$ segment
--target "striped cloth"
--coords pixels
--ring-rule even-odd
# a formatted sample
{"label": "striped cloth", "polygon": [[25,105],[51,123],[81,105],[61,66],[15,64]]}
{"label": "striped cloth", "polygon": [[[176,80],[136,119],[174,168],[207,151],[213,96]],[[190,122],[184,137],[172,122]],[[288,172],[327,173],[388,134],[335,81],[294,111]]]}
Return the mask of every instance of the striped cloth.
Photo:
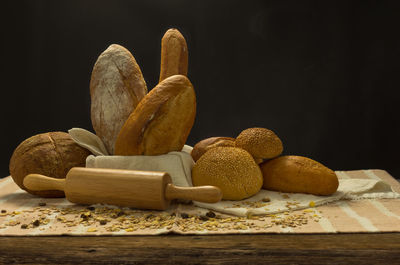
{"label": "striped cloth", "polygon": [[[76,222],[82,220],[82,215],[90,213],[86,206],[75,205],[62,198],[52,199],[38,198],[23,191],[13,182],[11,176],[0,180],[0,235],[15,236],[63,235],[153,235],[169,233],[190,234],[265,233],[331,233],[380,232],[400,232],[400,199],[381,199],[343,200],[309,209],[293,211],[271,216],[260,216],[234,217],[217,213],[217,218],[213,218],[207,210],[190,205],[174,204],[165,212],[139,210],[124,208],[124,216],[116,216],[109,218],[107,224],[100,224],[99,220],[91,222]],[[384,181],[392,186],[393,191],[400,192],[400,183],[383,170],[357,170],[353,171],[335,171],[340,179],[356,178],[361,179],[375,179]],[[95,212],[92,208],[92,219],[103,206],[95,205]],[[156,227],[158,223],[167,218],[165,227]],[[120,209],[116,207],[111,207],[107,210],[116,214]],[[67,208],[73,211],[63,212]],[[46,203],[46,205],[39,206],[39,203]]]}

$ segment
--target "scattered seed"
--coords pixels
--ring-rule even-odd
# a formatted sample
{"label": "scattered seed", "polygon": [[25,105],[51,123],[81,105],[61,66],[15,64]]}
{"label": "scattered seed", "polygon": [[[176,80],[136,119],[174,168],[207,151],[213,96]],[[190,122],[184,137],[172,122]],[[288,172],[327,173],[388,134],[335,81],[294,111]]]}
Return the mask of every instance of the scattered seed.
{"label": "scattered seed", "polygon": [[205,216],[200,216],[199,219],[203,221],[208,221],[209,219],[209,217]]}
{"label": "scattered seed", "polygon": [[38,226],[40,225],[40,221],[39,220],[35,220],[32,224],[37,227]]}
{"label": "scattered seed", "polygon": [[156,216],[154,214],[150,214],[145,217],[146,220],[154,218]]}
{"label": "scattered seed", "polygon": [[94,211],[95,209],[96,208],[92,206],[88,206],[90,207],[85,208],[91,211]]}
{"label": "scattered seed", "polygon": [[210,218],[215,218],[216,216],[216,214],[214,212],[210,211],[206,213],[206,216]]}
{"label": "scattered seed", "polygon": [[81,218],[86,220],[87,219],[92,216],[91,212],[84,212],[86,213],[82,213],[80,216]]}
{"label": "scattered seed", "polygon": [[184,219],[190,218],[188,217],[190,216],[186,213],[181,213],[181,217]]}
{"label": "scattered seed", "polygon": [[111,218],[115,219],[119,216],[115,213],[112,213],[110,216]]}
{"label": "scattered seed", "polygon": [[268,197],[265,197],[261,200],[264,202],[269,202],[272,200]]}
{"label": "scattered seed", "polygon": [[21,227],[21,229],[27,229],[28,227],[28,225],[26,224],[22,224]]}
{"label": "scattered seed", "polygon": [[107,223],[107,221],[105,220],[100,220],[100,224],[102,225],[106,225]]}
{"label": "scattered seed", "polygon": [[7,211],[3,209],[2,211],[1,209],[1,213],[6,213]]}
{"label": "scattered seed", "polygon": [[39,202],[39,204],[37,205],[42,206],[46,206],[46,203],[44,202]]}

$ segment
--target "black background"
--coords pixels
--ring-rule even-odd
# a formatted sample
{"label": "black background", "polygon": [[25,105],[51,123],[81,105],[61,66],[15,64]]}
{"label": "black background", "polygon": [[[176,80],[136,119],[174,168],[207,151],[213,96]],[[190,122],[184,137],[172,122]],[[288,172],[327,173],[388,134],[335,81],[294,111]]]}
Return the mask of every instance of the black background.
{"label": "black background", "polygon": [[385,170],[400,179],[399,100],[399,7],[390,1],[209,1],[159,0],[153,1],[17,1],[2,7],[2,80],[0,113],[2,117],[0,170],[1,176],[8,176],[8,163],[13,150],[21,141],[35,134],[51,131],[65,131],[75,126],[91,130],[89,84],[91,70],[99,54],[113,43],[121,44],[131,51],[141,68],[149,89],[157,84],[159,73],[161,37],[168,28],[177,27],[186,38],[189,49],[189,77],[196,89],[198,106],[196,120],[188,140],[191,145],[202,139],[212,136],[237,136],[241,130],[251,127],[265,127],[275,131],[284,143],[284,154],[294,154],[310,157],[335,170],[378,168]]}

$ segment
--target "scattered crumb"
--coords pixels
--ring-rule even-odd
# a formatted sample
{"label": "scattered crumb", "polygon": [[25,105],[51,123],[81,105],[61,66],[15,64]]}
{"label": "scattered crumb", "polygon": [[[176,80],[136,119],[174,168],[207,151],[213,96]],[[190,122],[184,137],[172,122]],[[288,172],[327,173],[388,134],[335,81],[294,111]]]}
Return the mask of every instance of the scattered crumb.
{"label": "scattered crumb", "polygon": [[261,200],[264,202],[269,202],[272,200],[268,197],[265,197]]}
{"label": "scattered crumb", "polygon": [[[296,208],[299,203],[293,200],[286,201],[286,208],[283,213],[277,214],[269,214],[266,211],[264,216],[250,214],[244,217],[240,217],[223,214],[217,214],[211,210],[207,212],[202,211],[192,212],[171,213],[160,211],[150,211],[134,209],[98,206],[81,207],[77,206],[65,207],[43,206],[21,211],[2,211],[1,216],[7,216],[8,219],[0,224],[0,229],[19,225],[21,229],[38,229],[42,231],[59,227],[70,228],[69,231],[73,231],[73,228],[80,227],[85,227],[87,232],[116,232],[120,231],[131,232],[143,230],[171,230],[173,227],[182,232],[209,231],[216,231],[221,230],[233,232],[238,231],[249,230],[264,231],[274,227],[289,228],[300,227],[306,225],[310,222],[319,222],[321,218],[319,210],[309,209],[293,212],[292,208]],[[238,202],[237,205],[246,208],[262,208],[267,211],[266,207],[270,198],[266,197],[259,201],[254,201]],[[316,203],[310,202],[310,207],[314,207]],[[30,215],[25,216],[25,213],[30,213]]]}

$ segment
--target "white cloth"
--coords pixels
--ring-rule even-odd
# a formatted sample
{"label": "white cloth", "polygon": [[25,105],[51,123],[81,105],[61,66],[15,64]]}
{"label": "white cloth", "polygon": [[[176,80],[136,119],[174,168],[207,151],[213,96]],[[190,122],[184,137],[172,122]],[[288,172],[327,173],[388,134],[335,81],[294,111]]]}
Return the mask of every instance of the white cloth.
{"label": "white cloth", "polygon": [[[381,180],[369,179],[339,179],[339,186],[337,192],[330,196],[317,196],[308,194],[296,193],[286,193],[264,190],[263,189],[255,195],[247,199],[240,201],[223,201],[213,204],[208,203],[194,202],[195,205],[200,207],[214,210],[220,212],[240,216],[257,215],[274,214],[284,212],[290,210],[296,210],[308,208],[312,206],[317,206],[344,199],[352,199],[350,200],[361,199],[390,198],[400,198],[400,194],[392,191],[391,186]],[[270,198],[270,202],[263,202],[262,199],[266,197]],[[254,205],[255,201],[259,203],[259,205]],[[290,209],[286,207],[290,204]]]}
{"label": "white cloth", "polygon": [[171,177],[173,184],[179,186],[192,186],[191,173],[194,162],[190,154],[192,147],[185,145],[181,152],[171,152],[167,154],[155,156],[146,156],[142,155],[138,156],[109,156],[100,138],[91,132],[78,128],[74,128],[68,131],[74,141],[79,145],[89,150],[94,154],[87,157],[86,162],[86,167],[91,168],[102,168],[123,169],[167,172]]}
{"label": "white cloth", "polygon": [[[265,190],[261,190],[255,195],[247,199],[240,201],[223,201],[216,203],[210,203],[192,202],[197,206],[225,213],[239,216],[273,214],[288,211],[287,205],[292,210],[302,209],[320,205],[344,199],[387,198],[400,198],[400,194],[393,192],[390,185],[380,180],[370,179],[339,179],[339,187],[336,193],[330,196],[319,196],[297,193],[283,193]],[[192,186],[191,173],[194,162],[190,154],[192,147],[185,145],[181,152],[171,152],[165,155],[153,156],[109,156],[100,138],[94,134],[83,129],[78,128],[74,128],[68,131],[73,140],[79,145],[91,151],[94,155],[87,156],[86,167],[122,169],[157,171],[168,172],[174,184],[178,186]],[[270,202],[265,202],[261,201],[266,197],[270,198]]]}

